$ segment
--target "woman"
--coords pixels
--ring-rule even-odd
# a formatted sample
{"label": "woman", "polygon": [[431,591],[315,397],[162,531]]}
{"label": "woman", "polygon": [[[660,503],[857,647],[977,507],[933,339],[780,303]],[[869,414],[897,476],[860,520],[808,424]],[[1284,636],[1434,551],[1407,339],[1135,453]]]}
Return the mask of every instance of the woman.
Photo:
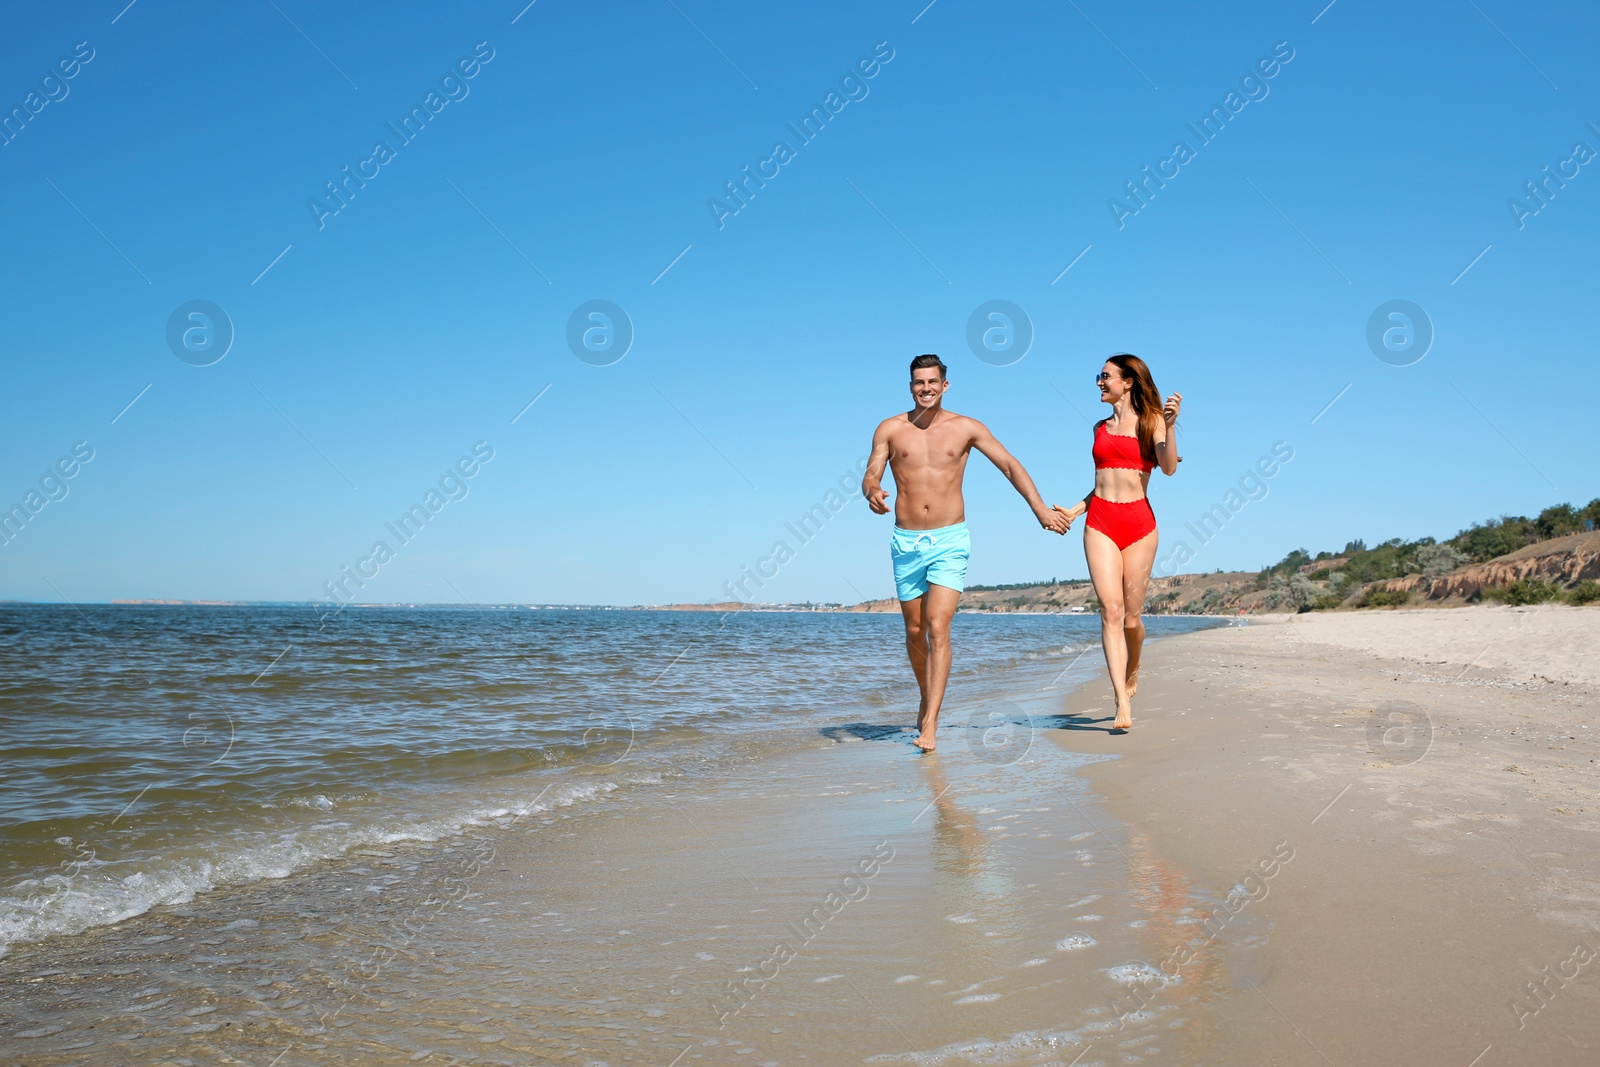
{"label": "woman", "polygon": [[1125,732],[1131,728],[1131,697],[1136,693],[1138,672],[1145,630],[1140,617],[1158,542],[1156,522],[1146,495],[1151,471],[1158,466],[1167,476],[1174,474],[1179,460],[1174,437],[1182,394],[1173,393],[1163,404],[1146,364],[1136,356],[1121,353],[1108,359],[1096,379],[1102,401],[1111,405],[1111,415],[1095,425],[1092,452],[1096,470],[1094,491],[1071,509],[1058,508],[1070,523],[1086,512],[1084,547],[1092,584],[1101,606],[1103,646],[1117,704],[1112,730]]}

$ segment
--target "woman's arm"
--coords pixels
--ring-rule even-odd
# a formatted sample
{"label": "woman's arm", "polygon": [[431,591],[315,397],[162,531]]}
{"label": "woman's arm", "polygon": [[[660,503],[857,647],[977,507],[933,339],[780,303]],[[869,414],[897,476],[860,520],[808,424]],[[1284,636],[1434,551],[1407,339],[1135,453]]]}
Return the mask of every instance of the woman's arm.
{"label": "woman's arm", "polygon": [[1181,459],[1176,445],[1175,426],[1181,404],[1181,394],[1175,392],[1168,396],[1162,412],[1165,434],[1163,438],[1154,443],[1158,463],[1164,474],[1170,476],[1174,474]]}
{"label": "woman's arm", "polygon": [[[1089,498],[1095,494],[1092,487],[1090,492],[1069,509],[1054,505],[1055,510],[1059,512],[1065,517],[1068,530],[1073,520],[1087,512]],[[1104,419],[1094,424],[1096,432],[1102,423],[1110,421],[1108,419]]]}
{"label": "woman's arm", "polygon": [[1089,497],[1093,495],[1093,490],[1069,510],[1058,505],[1054,505],[1055,510],[1063,516],[1069,530],[1073,520],[1087,511]]}

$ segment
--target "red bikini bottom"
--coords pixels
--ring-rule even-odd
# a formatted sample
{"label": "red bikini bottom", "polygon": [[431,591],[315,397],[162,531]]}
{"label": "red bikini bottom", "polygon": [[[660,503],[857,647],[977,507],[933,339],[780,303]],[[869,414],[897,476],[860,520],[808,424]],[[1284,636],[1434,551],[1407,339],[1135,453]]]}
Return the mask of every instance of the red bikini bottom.
{"label": "red bikini bottom", "polygon": [[1147,497],[1130,502],[1112,502],[1091,494],[1088,503],[1086,526],[1104,534],[1114,542],[1120,551],[1156,531],[1156,521]]}

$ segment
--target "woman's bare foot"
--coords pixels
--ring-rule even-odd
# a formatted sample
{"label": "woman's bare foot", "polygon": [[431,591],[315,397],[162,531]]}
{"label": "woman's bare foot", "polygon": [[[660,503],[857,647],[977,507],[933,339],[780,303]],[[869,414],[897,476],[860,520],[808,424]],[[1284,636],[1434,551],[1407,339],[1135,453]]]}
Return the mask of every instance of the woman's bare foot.
{"label": "woman's bare foot", "polygon": [[932,753],[935,749],[935,739],[931,733],[923,732],[913,742],[914,745],[926,753]]}
{"label": "woman's bare foot", "polygon": [[1125,698],[1118,701],[1116,715],[1111,729],[1125,732],[1131,729],[1131,701]]}
{"label": "woman's bare foot", "polygon": [[1139,669],[1138,665],[1131,665],[1128,669],[1126,676],[1126,689],[1127,693],[1130,698],[1137,694]]}

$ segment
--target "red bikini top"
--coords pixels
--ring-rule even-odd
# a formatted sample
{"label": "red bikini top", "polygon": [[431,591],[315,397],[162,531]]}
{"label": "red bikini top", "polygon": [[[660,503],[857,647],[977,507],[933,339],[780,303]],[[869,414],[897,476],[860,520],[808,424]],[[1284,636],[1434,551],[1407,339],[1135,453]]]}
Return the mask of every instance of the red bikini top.
{"label": "red bikini top", "polygon": [[1136,469],[1146,472],[1151,471],[1155,465],[1145,461],[1141,454],[1137,437],[1133,435],[1120,435],[1111,433],[1106,427],[1105,422],[1097,423],[1092,449],[1092,454],[1096,470],[1111,468],[1122,469]]}

